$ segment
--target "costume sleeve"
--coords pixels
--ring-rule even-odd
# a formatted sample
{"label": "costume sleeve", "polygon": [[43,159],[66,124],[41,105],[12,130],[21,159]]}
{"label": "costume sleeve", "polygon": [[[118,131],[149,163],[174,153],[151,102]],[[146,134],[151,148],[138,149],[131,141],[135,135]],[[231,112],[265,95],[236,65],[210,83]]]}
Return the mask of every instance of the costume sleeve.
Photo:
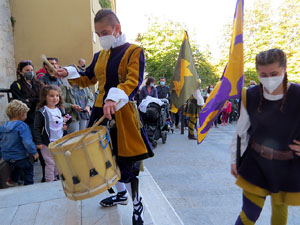
{"label": "costume sleeve", "polygon": [[43,143],[42,136],[42,132],[44,128],[45,124],[45,122],[42,113],[40,111],[36,111],[35,116],[33,130],[33,138],[36,145],[44,144]]}
{"label": "costume sleeve", "polygon": [[117,111],[121,108],[128,103],[129,99],[125,92],[122,90],[118,88],[113,88],[112,86],[109,91],[106,100],[105,98],[105,103],[108,100],[112,100],[118,103],[117,106]]}
{"label": "costume sleeve", "polygon": [[33,141],[30,129],[28,125],[24,123],[20,128],[21,129],[19,133],[23,144],[26,150],[29,154],[34,155],[37,153],[36,147]]}
{"label": "costume sleeve", "polygon": [[116,87],[124,91],[129,98],[133,98],[134,91],[138,90],[138,89],[141,84],[143,80],[144,71],[145,63],[144,54],[142,48],[136,48],[132,53],[130,57],[129,61],[127,65],[127,70],[126,81],[123,83],[121,83]]}
{"label": "costume sleeve", "polygon": [[241,138],[241,154],[242,156],[248,146],[249,138],[248,129],[249,129],[251,125],[248,113],[243,104],[243,102],[241,102],[241,111],[240,116],[237,123],[237,130],[233,139],[232,143],[230,147],[231,157],[231,164],[236,164],[236,153],[237,147],[236,149],[237,143],[237,136],[238,134]]}
{"label": "costume sleeve", "polygon": [[95,66],[100,52],[99,52],[94,55],[94,57],[92,63],[88,66],[84,72],[79,72],[76,68],[72,66],[64,67],[68,72],[68,74],[67,78],[69,83],[78,85],[79,86],[84,88],[95,84],[97,83],[97,80],[94,71]]}

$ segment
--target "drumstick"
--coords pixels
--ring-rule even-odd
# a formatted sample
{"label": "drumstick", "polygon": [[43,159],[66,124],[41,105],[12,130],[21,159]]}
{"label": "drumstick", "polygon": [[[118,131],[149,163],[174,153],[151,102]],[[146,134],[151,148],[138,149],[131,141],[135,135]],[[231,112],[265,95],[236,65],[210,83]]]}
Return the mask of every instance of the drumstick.
{"label": "drumstick", "polygon": [[52,72],[56,72],[57,73],[56,69],[53,67],[53,66],[48,60],[46,56],[47,55],[42,54],[41,57],[42,61],[47,65],[51,73]]}

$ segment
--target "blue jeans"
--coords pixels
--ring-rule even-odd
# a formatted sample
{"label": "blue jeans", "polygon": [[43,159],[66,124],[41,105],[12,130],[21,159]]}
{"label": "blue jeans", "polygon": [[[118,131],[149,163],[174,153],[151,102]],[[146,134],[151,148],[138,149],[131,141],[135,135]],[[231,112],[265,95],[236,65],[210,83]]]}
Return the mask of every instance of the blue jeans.
{"label": "blue jeans", "polygon": [[10,177],[13,182],[18,183],[19,180],[21,175],[23,174],[24,176],[24,185],[29,185],[34,183],[33,178],[33,164],[34,163],[30,162],[29,158],[24,158],[26,159],[18,160],[11,160],[7,161],[11,169],[11,175]]}

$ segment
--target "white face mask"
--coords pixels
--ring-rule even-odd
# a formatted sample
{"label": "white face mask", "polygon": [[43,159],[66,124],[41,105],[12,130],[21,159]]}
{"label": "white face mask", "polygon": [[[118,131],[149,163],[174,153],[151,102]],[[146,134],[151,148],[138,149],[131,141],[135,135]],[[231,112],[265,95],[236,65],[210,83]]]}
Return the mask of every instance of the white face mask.
{"label": "white face mask", "polygon": [[113,34],[115,30],[115,28],[114,28],[111,35],[107,35],[105,36],[99,37],[99,41],[101,46],[104,50],[109,50],[112,46],[115,41],[116,41],[116,37]]}
{"label": "white face mask", "polygon": [[104,50],[109,50],[112,46],[113,44],[116,40],[115,36],[111,35],[105,35],[107,36],[99,37],[99,41],[101,46]]}
{"label": "white face mask", "polygon": [[263,78],[259,77],[259,79],[265,89],[271,94],[275,91],[282,82],[284,77],[284,73],[283,75],[271,77],[267,77]]}

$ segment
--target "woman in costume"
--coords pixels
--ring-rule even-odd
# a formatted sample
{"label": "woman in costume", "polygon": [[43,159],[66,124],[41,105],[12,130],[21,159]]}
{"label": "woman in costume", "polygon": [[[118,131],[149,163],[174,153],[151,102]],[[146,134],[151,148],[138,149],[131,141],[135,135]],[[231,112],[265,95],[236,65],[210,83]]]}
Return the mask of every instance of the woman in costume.
{"label": "woman in costume", "polygon": [[[196,127],[197,119],[201,110],[201,108],[204,104],[204,100],[201,94],[201,89],[199,86],[199,88],[195,90],[191,97],[189,98],[185,107],[184,115],[189,118],[188,123],[188,139],[193,140],[197,140],[197,139],[194,134],[194,133]],[[200,78],[198,81],[200,85]]]}
{"label": "woman in costume", "polygon": [[271,225],[284,225],[287,223],[288,211],[288,205],[296,206],[300,205],[300,141],[300,85],[288,82],[287,72],[286,55],[281,49],[271,49],[260,53],[256,57],[256,67],[260,80],[260,84],[247,90],[245,98],[242,98],[241,113],[237,126],[237,134],[241,139],[241,150],[242,154],[241,163],[238,169],[236,163],[236,139],[234,138],[231,148],[232,156],[231,172],[237,179],[236,184],[243,189],[243,208],[235,224],[242,225],[255,224],[260,214],[267,196],[271,195],[272,212]]}
{"label": "woman in costume", "polygon": [[[67,77],[69,82],[84,87],[95,84],[99,81],[98,88],[99,92],[92,111],[89,126],[93,126],[94,122],[104,115],[109,120],[115,119],[116,125],[110,128],[110,134],[112,141],[113,149],[119,167],[121,172],[121,179],[117,182],[116,186],[118,194],[100,201],[100,205],[104,207],[109,207],[118,204],[127,204],[128,196],[129,191],[133,200],[133,209],[132,224],[137,225],[144,224],[143,219],[143,206],[138,187],[138,178],[139,168],[136,162],[147,158],[152,155],[151,146],[143,129],[141,129],[140,122],[137,120],[138,114],[135,104],[131,102],[143,80],[145,62],[142,48],[136,45],[126,42],[125,34],[122,34],[120,23],[114,12],[108,9],[100,9],[94,18],[95,30],[99,37],[99,40],[103,50],[95,54],[92,62],[90,66],[86,68],[85,72],[80,72],[81,76],[78,78],[77,70],[73,67],[67,67],[63,70],[58,70],[59,76]],[[107,124],[107,121],[102,124]]]}

